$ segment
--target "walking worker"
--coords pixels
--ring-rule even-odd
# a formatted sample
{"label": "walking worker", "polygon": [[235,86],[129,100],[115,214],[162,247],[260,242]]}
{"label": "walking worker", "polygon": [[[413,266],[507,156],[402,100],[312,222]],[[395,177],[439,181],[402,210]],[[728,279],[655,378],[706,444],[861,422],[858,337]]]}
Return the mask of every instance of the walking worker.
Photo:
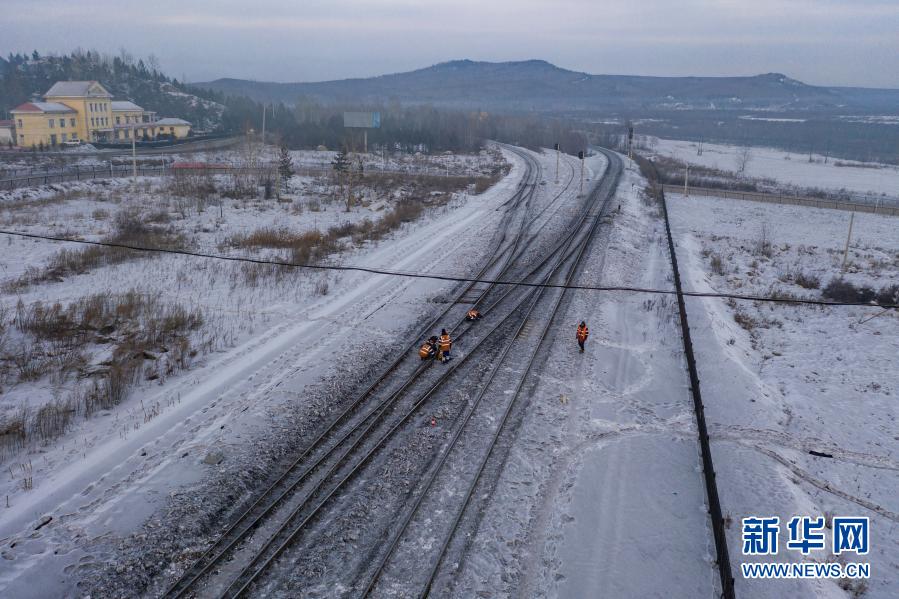
{"label": "walking worker", "polygon": [[451,359],[450,353],[452,346],[452,339],[446,329],[442,329],[441,334],[438,340],[438,360],[445,363]]}
{"label": "walking worker", "polygon": [[475,309],[476,308],[471,308],[466,315],[466,319],[469,321],[475,321],[481,319],[482,315],[479,310]]}
{"label": "walking worker", "polygon": [[577,327],[577,331],[576,336],[578,344],[580,349],[580,353],[584,353],[584,346],[587,339],[589,335],[589,330],[584,320]]}

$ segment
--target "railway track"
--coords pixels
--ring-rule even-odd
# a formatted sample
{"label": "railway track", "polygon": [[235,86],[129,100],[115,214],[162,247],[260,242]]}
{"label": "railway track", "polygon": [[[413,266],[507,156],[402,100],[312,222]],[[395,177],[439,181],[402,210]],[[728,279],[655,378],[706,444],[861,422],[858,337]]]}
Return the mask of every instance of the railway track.
{"label": "railway track", "polygon": [[[401,596],[426,596],[434,590],[434,584],[464,514],[469,505],[534,365],[541,346],[546,339],[564,296],[564,290],[540,288],[533,291],[533,298],[524,317],[492,366],[488,379],[468,406],[428,472],[407,502],[398,525],[384,541],[382,550],[369,557],[374,566],[360,576],[355,588],[360,596],[367,597],[380,590]],[[583,255],[593,239],[603,213],[616,187],[621,170],[620,162],[608,153],[610,162],[604,185],[596,191],[598,205],[582,216],[578,226],[585,230],[579,239],[570,238],[553,270],[554,282],[570,283],[577,274]],[[518,374],[506,360],[526,354],[528,359]],[[470,447],[486,447],[477,460],[471,460]],[[440,521],[431,516],[438,513],[452,515]],[[536,328],[540,329],[536,343],[532,338]],[[417,587],[417,592],[409,590],[410,582]],[[549,304],[544,311],[537,309],[544,303]],[[423,570],[427,573],[424,577],[415,577]],[[498,401],[484,402],[485,396]],[[502,391],[513,388],[511,394]]]}
{"label": "railway track", "polygon": [[[179,577],[166,591],[164,597],[185,597],[198,589],[204,578],[232,555],[234,550],[278,510],[321,461],[321,458],[311,466],[304,465],[345,422],[350,430],[326,452],[325,457],[353,435],[366,421],[375,422],[370,416],[377,417],[418,378],[430,363],[416,369],[398,388],[355,423],[353,419],[367,401],[401,365],[418,340],[403,349],[382,375],[333,420],[325,430],[297,457],[280,478],[268,487],[249,508],[243,511],[208,550]],[[490,274],[498,278],[505,274],[519,253],[525,230],[540,215],[529,217],[531,205],[540,177],[539,165],[525,153],[518,152],[525,159],[526,169],[522,184],[507,204],[508,208],[502,220],[502,236],[497,245],[498,249],[476,278]],[[421,331],[423,335],[446,317],[453,307],[452,302]],[[481,303],[491,290],[492,286],[479,291],[474,303]],[[457,297],[470,293],[475,284],[467,284]],[[506,232],[516,219],[515,233],[510,240]],[[499,304],[514,288],[510,288],[493,305]],[[563,194],[562,190],[551,200],[552,204]],[[337,460],[338,465],[348,451]],[[272,536],[266,546],[272,546]]]}
{"label": "railway track", "polygon": [[[242,568],[234,582],[221,593],[215,592],[219,596],[232,597],[245,595],[252,586],[272,565],[287,548],[296,543],[298,538],[315,518],[326,518],[322,514],[326,505],[340,493],[351,493],[348,489],[350,482],[359,477],[371,460],[401,427],[408,424],[409,420],[418,414],[419,410],[444,384],[469,356],[474,355],[482,348],[488,349],[493,333],[503,326],[509,324],[521,326],[532,312],[536,300],[543,294],[531,289],[516,305],[515,309],[494,325],[468,354],[452,364],[449,371],[443,375],[423,394],[406,407],[404,413],[371,444],[354,444],[341,456],[341,460],[352,452],[359,452],[354,462],[342,470],[338,461],[324,477],[337,479],[328,490],[323,492],[313,500],[303,502],[289,518],[288,522],[296,522],[288,529],[283,527],[265,546],[258,548],[253,561]],[[578,264],[587,240],[577,242],[577,249],[571,249],[573,233],[561,247],[556,247],[550,255],[556,259],[540,277],[539,281],[548,281],[557,270],[560,263],[570,260],[574,255],[574,264]],[[586,210],[581,218],[582,224],[591,214]],[[599,213],[593,212],[591,222],[597,222]],[[362,436],[366,435],[372,428],[366,428]],[[523,305],[527,308],[516,312]],[[313,503],[312,509],[305,509]]]}

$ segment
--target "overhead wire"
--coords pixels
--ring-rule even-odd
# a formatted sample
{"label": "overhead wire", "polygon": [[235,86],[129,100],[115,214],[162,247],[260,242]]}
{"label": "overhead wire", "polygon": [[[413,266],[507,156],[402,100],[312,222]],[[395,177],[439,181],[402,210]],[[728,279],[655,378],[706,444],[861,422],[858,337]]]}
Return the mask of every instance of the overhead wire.
{"label": "overhead wire", "polygon": [[[118,242],[85,240],[58,236],[0,229],[0,234],[56,242],[124,249],[139,252],[176,255],[225,261],[277,266],[281,267],[325,271],[348,271],[390,276],[457,282],[538,288],[554,288],[575,291],[616,292],[626,292],[655,295],[677,295],[677,290],[617,285],[561,284],[547,282],[541,283],[522,280],[504,280],[475,278],[449,274],[401,270],[355,265],[300,263],[281,260],[219,254],[175,248],[147,247]],[[878,307],[885,309],[898,309],[899,304],[827,300],[807,298],[696,291],[682,291],[683,296],[798,305]]]}

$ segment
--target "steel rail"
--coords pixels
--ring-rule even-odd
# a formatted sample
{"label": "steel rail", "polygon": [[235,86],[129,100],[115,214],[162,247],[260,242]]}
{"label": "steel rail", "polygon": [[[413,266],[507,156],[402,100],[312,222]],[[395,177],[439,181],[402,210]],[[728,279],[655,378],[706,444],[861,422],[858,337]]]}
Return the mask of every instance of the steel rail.
{"label": "steel rail", "polygon": [[[314,451],[319,448],[324,440],[352,413],[395,371],[426,332],[432,330],[449,311],[453,309],[455,302],[449,302],[447,307],[428,323],[411,343],[403,348],[387,369],[346,408],[331,421],[326,427],[300,454],[288,467],[284,473],[276,480],[245,510],[231,524],[207,550],[175,581],[165,590],[163,597],[180,598],[238,543],[262,521],[304,478],[307,472],[263,508],[262,512],[254,517],[253,512],[259,509],[277,488],[289,479],[302,462]],[[534,173],[536,161],[529,161],[523,151],[527,166],[523,182],[513,196],[514,202],[512,208],[516,208],[523,198],[533,195],[535,187],[528,188],[528,181]],[[514,242],[496,253],[492,259],[479,271],[477,278],[494,266],[502,255],[509,254],[508,265],[514,252],[509,249],[516,247],[521,238],[520,231]],[[457,299],[465,295],[477,283],[471,282],[457,295]],[[504,226],[499,246],[503,245],[506,235]],[[411,377],[417,377],[424,368],[418,367]],[[227,539],[237,531],[237,537]],[[236,530],[244,524],[243,530]],[[253,519],[247,524],[249,518]]]}
{"label": "steel rail", "polygon": [[[284,524],[256,554],[252,562],[245,567],[237,578],[220,597],[241,597],[262,573],[289,547],[304,528],[321,510],[330,499],[356,474],[393,434],[415,414],[418,410],[473,353],[490,339],[492,333],[513,317],[517,308],[537,292],[533,290],[528,292],[515,308],[491,329],[470,351],[451,366],[429,389],[423,396],[419,397],[403,416],[384,433],[357,463],[351,469],[302,520],[261,564],[254,568],[257,562],[274,544],[277,538],[308,504],[305,502],[297,507],[285,520]],[[324,484],[340,467],[346,457],[358,447],[378,420],[372,420],[353,445],[349,447],[325,475],[316,489],[307,494],[307,500],[322,488]],[[555,270],[554,268],[543,277],[549,279]],[[245,579],[241,585],[235,590],[241,579]],[[565,261],[570,255],[566,255],[560,260]]]}
{"label": "steel rail", "polygon": [[[546,288],[542,288],[536,293],[527,316],[523,319],[515,335],[511,337],[500,358],[495,363],[488,380],[468,408],[461,422],[430,473],[414,502],[406,512],[399,528],[395,529],[373,572],[368,578],[360,596],[367,597],[371,593],[424,499],[433,486],[446,460],[455,447],[472,415],[478,407],[525,324],[530,313],[544,295]],[[422,596],[428,593],[445,554],[496,444],[517,401],[522,387],[533,367],[540,347],[545,340],[551,324],[555,318],[560,304],[565,294],[564,289],[557,297],[544,326],[540,339],[530,357],[526,367],[498,424],[487,450],[444,539],[436,559],[432,564]],[[620,175],[620,162],[612,175],[612,182],[603,201],[583,239],[576,246],[576,253],[564,281],[568,284],[578,269],[586,248],[590,245],[602,216],[615,189]],[[573,255],[569,254],[560,259],[556,271]],[[586,215],[578,226],[583,227],[586,222]],[[613,169],[610,157],[609,169]],[[609,175],[608,169],[603,178]]]}

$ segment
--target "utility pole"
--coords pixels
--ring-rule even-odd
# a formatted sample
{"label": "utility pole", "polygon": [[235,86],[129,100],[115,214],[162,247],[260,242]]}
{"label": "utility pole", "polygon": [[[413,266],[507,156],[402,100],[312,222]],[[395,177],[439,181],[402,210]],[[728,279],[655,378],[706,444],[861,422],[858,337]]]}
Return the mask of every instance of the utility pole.
{"label": "utility pole", "polygon": [[556,159],[557,157],[556,163],[555,180],[555,184],[558,185],[559,183],[559,174],[560,152],[560,147],[559,143],[555,143],[554,148],[556,152]]}
{"label": "utility pole", "polygon": [[265,143],[265,137],[266,115],[266,106],[267,105],[263,104],[262,125],[262,132],[261,134],[263,147]]}
{"label": "utility pole", "polygon": [[628,126],[628,158],[633,160],[633,146],[634,130],[633,126]]}
{"label": "utility pole", "polygon": [[584,174],[584,167],[585,151],[579,151],[578,156],[580,160],[580,187],[579,196],[583,196]]}
{"label": "utility pole", "polygon": [[685,168],[684,192],[685,197],[689,197],[688,188],[688,187],[689,165],[686,165]]}
{"label": "utility pole", "polygon": [[852,212],[850,218],[850,219],[847,237],[844,249],[844,253],[841,270],[845,271],[848,255],[848,251],[850,243],[852,233],[854,218],[854,212]]}
{"label": "utility pole", "polygon": [[137,172],[136,157],[136,130],[132,126],[132,156],[133,178],[133,183],[136,183]]}

